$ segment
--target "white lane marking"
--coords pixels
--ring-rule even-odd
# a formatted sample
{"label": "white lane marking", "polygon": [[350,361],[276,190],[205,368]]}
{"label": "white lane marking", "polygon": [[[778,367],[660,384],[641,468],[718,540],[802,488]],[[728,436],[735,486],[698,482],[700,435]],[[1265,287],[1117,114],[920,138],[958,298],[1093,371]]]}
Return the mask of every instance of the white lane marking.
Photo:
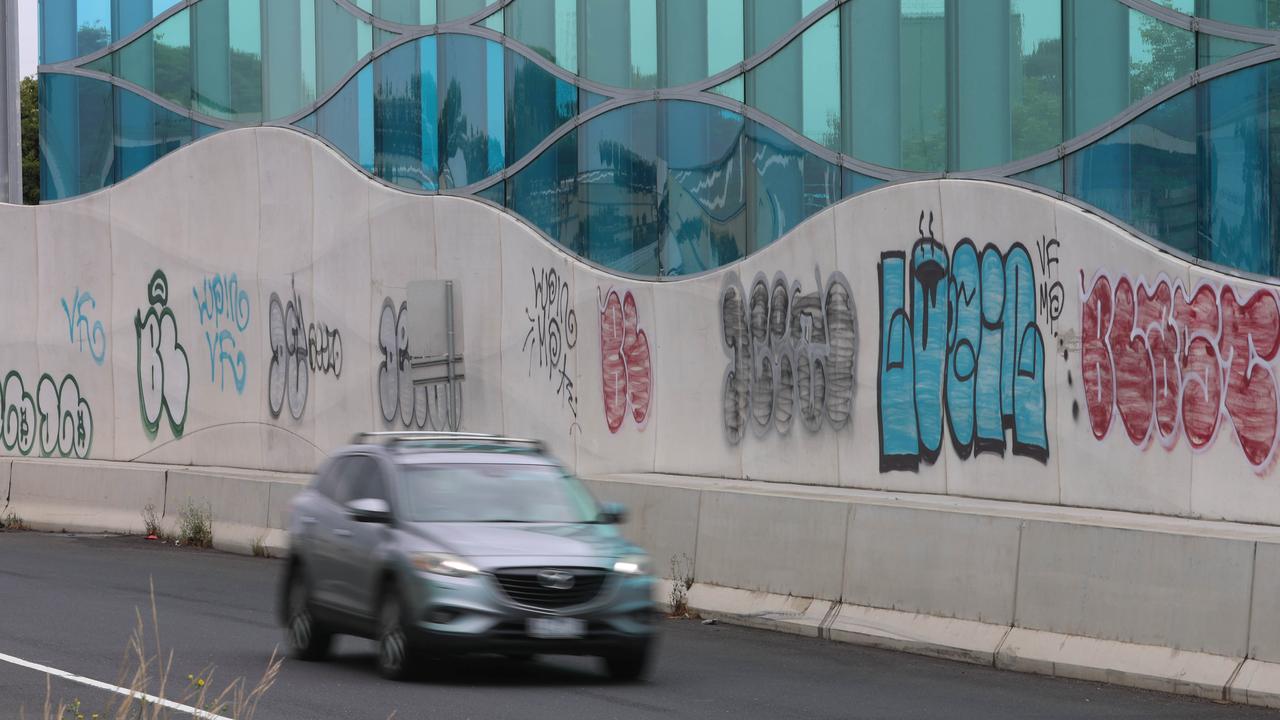
{"label": "white lane marking", "polygon": [[234,720],[232,719],[145,693],[95,680],[12,656],[0,653],[0,661],[37,671],[73,682],[141,700],[183,713],[199,720]]}

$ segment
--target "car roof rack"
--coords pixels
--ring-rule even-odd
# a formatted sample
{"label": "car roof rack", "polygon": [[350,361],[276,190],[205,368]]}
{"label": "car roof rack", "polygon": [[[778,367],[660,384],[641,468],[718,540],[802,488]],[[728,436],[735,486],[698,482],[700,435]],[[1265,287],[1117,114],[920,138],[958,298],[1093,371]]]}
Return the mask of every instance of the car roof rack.
{"label": "car roof rack", "polygon": [[477,433],[422,431],[379,431],[377,432],[360,432],[353,437],[352,444],[363,445],[380,445],[401,450],[420,450],[465,451],[484,448],[491,449],[496,446],[507,450],[546,453],[548,446],[541,440]]}

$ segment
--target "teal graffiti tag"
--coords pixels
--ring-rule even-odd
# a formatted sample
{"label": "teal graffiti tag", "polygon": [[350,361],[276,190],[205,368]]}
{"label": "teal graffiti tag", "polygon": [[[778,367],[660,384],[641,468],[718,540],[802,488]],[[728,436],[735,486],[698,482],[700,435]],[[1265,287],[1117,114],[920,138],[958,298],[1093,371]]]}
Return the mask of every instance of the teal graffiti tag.
{"label": "teal graffiti tag", "polygon": [[96,364],[101,365],[105,362],[107,342],[105,331],[101,320],[91,320],[85,309],[96,310],[96,301],[90,292],[82,292],[76,287],[70,303],[65,297],[60,300],[68,324],[69,342],[77,345],[83,353],[87,342],[90,355]]}

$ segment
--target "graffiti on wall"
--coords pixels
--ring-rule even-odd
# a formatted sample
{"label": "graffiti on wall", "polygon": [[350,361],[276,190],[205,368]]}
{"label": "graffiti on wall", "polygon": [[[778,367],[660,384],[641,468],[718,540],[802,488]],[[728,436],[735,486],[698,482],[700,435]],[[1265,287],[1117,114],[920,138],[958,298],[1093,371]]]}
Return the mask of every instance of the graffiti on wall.
{"label": "graffiti on wall", "polygon": [[916,470],[921,462],[932,464],[940,457],[944,423],[956,453],[963,459],[982,452],[1005,454],[1007,430],[1012,430],[1012,454],[1047,462],[1049,452],[1046,422],[1045,343],[1037,321],[1037,284],[1031,254],[1018,242],[1003,252],[991,243],[980,249],[967,237],[950,252],[933,237],[931,213],[926,234],[922,212],[918,238],[909,254],[895,250],[883,253],[879,265],[881,338],[877,377],[881,471]]}
{"label": "graffiti on wall", "polygon": [[88,351],[95,364],[102,366],[106,358],[107,338],[102,321],[93,317],[98,302],[88,291],[83,292],[77,287],[69,301],[66,297],[61,298],[61,305],[65,315],[68,327],[69,343],[78,346],[79,353]]}
{"label": "graffiti on wall", "polygon": [[618,290],[610,289],[604,294],[600,307],[600,324],[603,394],[603,401],[607,426],[611,433],[617,433],[623,424],[628,410],[637,426],[643,430],[649,417],[653,393],[652,354],[647,332],[640,325],[636,300],[631,291],[626,290],[620,298]]}
{"label": "graffiti on wall", "polygon": [[535,370],[546,370],[546,378],[555,388],[556,394],[576,418],[578,401],[569,364],[569,353],[576,348],[577,334],[577,320],[567,279],[556,268],[545,268],[540,272],[532,268],[532,303],[524,309],[530,326],[522,344],[522,351],[529,356],[529,376],[533,378]]}
{"label": "graffiti on wall", "polygon": [[446,385],[414,386],[411,375],[408,324],[408,303],[403,301],[398,307],[388,296],[383,303],[376,332],[382,359],[376,372],[379,401],[383,419],[389,424],[400,423],[404,428],[419,430],[457,430],[460,418],[457,412],[449,413],[449,390]]}
{"label": "graffiti on wall", "polygon": [[1280,435],[1280,401],[1273,363],[1280,351],[1280,301],[1272,289],[1243,293],[1229,286],[1201,282],[1189,291],[1182,282],[1162,276],[1152,283],[1098,272],[1088,288],[1081,273],[1081,372],[1087,413],[1094,436],[1102,440],[1117,423],[1135,446],[1146,447],[1154,440],[1171,450],[1183,434],[1194,451],[1210,448],[1221,427],[1229,423],[1249,464],[1261,474],[1274,458]]}
{"label": "graffiti on wall", "polygon": [[341,376],[343,359],[342,350],[342,339],[339,331],[323,323],[307,323],[301,299],[291,278],[291,297],[285,302],[274,291],[269,298],[268,319],[269,340],[271,353],[268,372],[268,393],[269,409],[273,417],[280,417],[287,399],[290,415],[295,419],[301,419],[308,399],[311,373]]}
{"label": "graffiti on wall", "polygon": [[1055,238],[1042,237],[1036,243],[1039,272],[1037,288],[1038,292],[1038,310],[1041,321],[1047,324],[1050,333],[1054,336],[1058,335],[1057,325],[1064,307],[1065,297],[1065,289],[1059,275],[1060,263],[1059,254],[1061,243]]}
{"label": "graffiti on wall", "polygon": [[174,438],[182,436],[187,416],[189,389],[189,366],[187,353],[179,341],[176,321],[173,310],[168,304],[168,281],[164,272],[157,268],[147,286],[148,307],[136,313],[134,321],[137,343],[137,376],[143,425],[152,440],[157,436],[162,417],[166,415]]}
{"label": "graffiti on wall", "polygon": [[200,325],[204,332],[209,362],[210,382],[218,384],[220,390],[225,391],[228,375],[237,394],[243,394],[247,376],[247,364],[244,351],[239,349],[250,321],[251,303],[249,293],[240,287],[237,274],[224,275],[217,274],[203,278],[201,285],[192,289]]}
{"label": "graffiti on wall", "polygon": [[723,416],[728,442],[738,445],[750,425],[757,436],[765,436],[771,429],[787,435],[797,414],[806,430],[818,433],[826,423],[836,431],[848,425],[853,409],[857,344],[855,305],[849,283],[839,271],[831,274],[824,285],[820,269],[815,268],[815,288],[806,294],[799,279],[790,282],[781,271],[771,280],[762,273],[756,276],[749,294],[745,294],[736,275],[730,273],[720,299],[722,339],[729,361],[723,385]]}
{"label": "graffiti on wall", "polygon": [[6,450],[28,455],[38,448],[40,454],[47,457],[53,456],[87,458],[91,450],[93,437],[93,422],[91,408],[81,393],[78,381],[71,375],[66,375],[60,383],[47,374],[41,376],[37,384],[34,398],[28,391],[21,375],[15,371],[9,373],[0,389],[0,438]]}

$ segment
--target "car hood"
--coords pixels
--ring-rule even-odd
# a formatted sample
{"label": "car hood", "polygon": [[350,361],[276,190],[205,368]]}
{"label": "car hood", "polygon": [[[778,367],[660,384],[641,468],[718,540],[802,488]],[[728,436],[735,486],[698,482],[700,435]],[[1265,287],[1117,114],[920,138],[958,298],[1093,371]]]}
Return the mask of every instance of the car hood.
{"label": "car hood", "polygon": [[455,523],[411,523],[412,528],[419,534],[441,545],[455,553],[470,558],[506,558],[529,557],[556,558],[612,558],[635,549],[620,536],[615,526],[595,524],[529,523]]}

